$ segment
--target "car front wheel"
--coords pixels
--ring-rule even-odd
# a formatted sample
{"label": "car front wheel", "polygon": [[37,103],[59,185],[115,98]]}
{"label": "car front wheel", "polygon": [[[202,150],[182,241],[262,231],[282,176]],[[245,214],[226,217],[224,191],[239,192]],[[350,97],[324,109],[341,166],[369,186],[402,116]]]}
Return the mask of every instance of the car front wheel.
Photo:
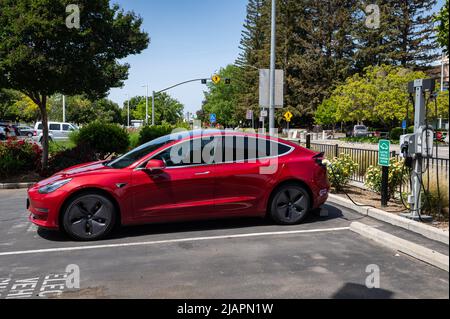
{"label": "car front wheel", "polygon": [[77,240],[96,240],[106,236],[113,228],[116,220],[116,210],[114,204],[108,198],[100,194],[93,193],[89,194],[82,194],[72,199],[65,207],[62,220],[64,229],[68,235]]}
{"label": "car front wheel", "polygon": [[293,184],[285,185],[279,188],[274,195],[271,204],[270,216],[277,224],[291,225],[299,223],[305,218],[311,206],[310,196],[303,186]]}

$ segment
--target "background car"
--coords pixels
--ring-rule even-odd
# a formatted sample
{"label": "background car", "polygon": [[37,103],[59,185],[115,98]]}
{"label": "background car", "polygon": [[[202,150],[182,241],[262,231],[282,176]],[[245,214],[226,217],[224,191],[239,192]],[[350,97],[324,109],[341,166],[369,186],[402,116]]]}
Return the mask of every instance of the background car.
{"label": "background car", "polygon": [[1,125],[0,127],[0,141],[3,140],[7,139],[6,138],[6,133],[3,127]]}
{"label": "background car", "polygon": [[2,122],[0,122],[0,125],[3,129],[7,138],[13,137],[17,137],[21,135],[19,128],[17,126],[10,123]]}
{"label": "background car", "polygon": [[362,125],[355,125],[353,129],[352,137],[367,137],[369,135],[368,128],[366,126]]}
{"label": "background car", "polygon": [[34,129],[32,127],[24,125],[19,125],[18,128],[20,132],[21,136],[26,136],[30,138],[34,137],[33,136]]}
{"label": "background car", "polygon": [[[49,140],[69,140],[69,134],[74,131],[78,130],[78,127],[74,124],[62,122],[48,122],[49,130]],[[42,122],[36,122],[34,129],[33,135],[33,139],[41,143],[42,137],[42,129],[43,127]]]}
{"label": "background car", "polygon": [[164,136],[145,144],[114,160],[83,164],[64,170],[28,189],[28,208],[31,212],[30,221],[41,227],[61,230],[78,240],[94,240],[105,236],[117,225],[131,225],[148,223],[249,216],[268,217],[280,224],[294,224],[302,222],[310,210],[321,206],[327,199],[330,186],[325,165],[321,162],[323,153],[317,153],[281,139],[262,135],[220,131],[193,131]]}

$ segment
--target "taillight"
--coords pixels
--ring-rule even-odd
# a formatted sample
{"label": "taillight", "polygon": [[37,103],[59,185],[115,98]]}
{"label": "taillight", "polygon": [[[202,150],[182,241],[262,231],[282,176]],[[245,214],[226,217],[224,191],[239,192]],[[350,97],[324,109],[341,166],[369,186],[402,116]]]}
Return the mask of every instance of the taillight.
{"label": "taillight", "polygon": [[37,136],[37,131],[33,131],[33,136]]}
{"label": "taillight", "polygon": [[323,168],[326,168],[326,164],[323,163],[324,156],[324,152],[320,152],[322,153],[319,153],[313,156],[313,158],[318,165]]}

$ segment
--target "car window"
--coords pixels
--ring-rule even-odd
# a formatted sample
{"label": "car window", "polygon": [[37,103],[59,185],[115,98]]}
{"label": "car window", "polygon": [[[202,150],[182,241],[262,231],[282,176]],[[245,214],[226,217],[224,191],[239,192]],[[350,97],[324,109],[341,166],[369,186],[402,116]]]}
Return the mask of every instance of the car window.
{"label": "car window", "polygon": [[216,138],[211,136],[209,137],[191,139],[175,145],[154,156],[153,159],[163,160],[166,164],[167,167],[175,167],[205,164],[212,164],[216,162],[215,156],[222,157],[217,151],[218,147],[221,149],[220,137]]}
{"label": "car window", "polygon": [[224,136],[223,161],[226,162],[235,162],[255,160],[284,154],[290,151],[291,147],[267,139],[261,138],[238,136]]}
{"label": "car window", "polygon": [[38,125],[37,129],[40,130],[44,129],[43,128],[43,125],[42,124],[38,124]]}
{"label": "car window", "polygon": [[74,130],[71,125],[67,124],[63,124],[62,127],[63,127],[63,131],[72,131]]}
{"label": "car window", "polygon": [[134,149],[126,154],[121,156],[107,164],[106,165],[110,167],[119,169],[120,168],[124,168],[129,166],[135,162],[143,158],[154,151],[171,142],[180,139],[180,137],[175,135],[167,135],[153,140]]}
{"label": "car window", "polygon": [[49,125],[49,130],[60,130],[61,128],[61,126],[62,125],[53,123]]}
{"label": "car window", "polygon": [[358,130],[364,130],[367,128],[364,126],[355,126],[355,129]]}

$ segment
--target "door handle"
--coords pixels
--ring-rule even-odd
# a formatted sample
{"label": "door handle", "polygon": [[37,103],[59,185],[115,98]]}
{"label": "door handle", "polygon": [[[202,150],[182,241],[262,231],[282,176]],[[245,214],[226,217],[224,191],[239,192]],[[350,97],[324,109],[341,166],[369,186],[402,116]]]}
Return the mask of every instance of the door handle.
{"label": "door handle", "polygon": [[210,173],[210,171],[206,171],[206,172],[195,173],[196,176],[205,175],[211,174]]}

